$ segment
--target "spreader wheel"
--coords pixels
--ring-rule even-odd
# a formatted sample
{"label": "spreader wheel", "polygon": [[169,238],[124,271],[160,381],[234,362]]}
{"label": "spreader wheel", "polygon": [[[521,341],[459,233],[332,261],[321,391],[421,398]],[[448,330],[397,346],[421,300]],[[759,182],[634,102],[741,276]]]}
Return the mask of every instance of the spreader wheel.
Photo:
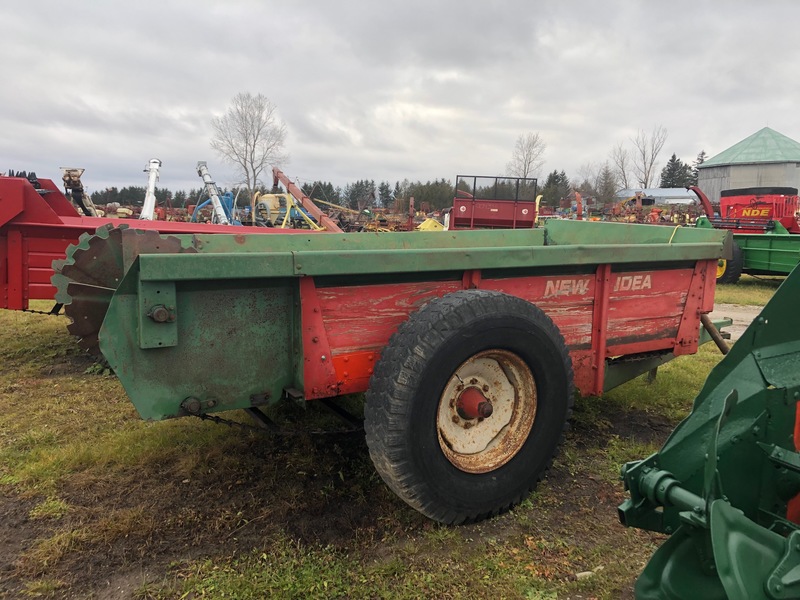
{"label": "spreader wheel", "polygon": [[733,284],[737,283],[742,273],[743,267],[743,253],[739,245],[734,242],[732,248],[732,256],[731,260],[721,259],[718,260],[716,279],[716,283]]}
{"label": "spreader wheel", "polygon": [[496,292],[468,289],[436,299],[409,317],[389,342],[375,368],[366,397],[365,426],[371,457],[381,477],[404,501],[432,519],[449,524],[479,521],[509,509],[530,493],[549,466],[563,435],[573,402],[573,372],[567,348],[557,327],[544,312],[522,299]]}
{"label": "spreader wheel", "polygon": [[183,248],[179,239],[171,236],[161,236],[154,230],[136,230],[124,224],[118,227],[103,225],[93,234],[81,234],[78,245],[70,245],[66,250],[66,259],[53,262],[54,273],[51,280],[56,289],[56,301],[64,305],[65,313],[73,322],[66,328],[71,334],[78,337],[80,346],[93,354],[100,355],[98,334],[111,300],[123,277],[126,269],[138,254],[194,252],[194,248]]}

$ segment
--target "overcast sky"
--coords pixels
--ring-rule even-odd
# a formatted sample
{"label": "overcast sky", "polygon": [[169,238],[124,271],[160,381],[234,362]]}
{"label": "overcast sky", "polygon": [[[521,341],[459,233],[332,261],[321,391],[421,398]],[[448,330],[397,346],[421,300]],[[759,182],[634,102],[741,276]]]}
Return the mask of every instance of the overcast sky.
{"label": "overcast sky", "polygon": [[201,186],[194,165],[204,159],[217,182],[226,186],[235,180],[234,172],[210,149],[211,119],[224,113],[236,92],[263,93],[275,103],[289,131],[286,148],[291,157],[283,171],[302,182],[318,179],[341,185],[360,179],[380,181],[452,179],[458,174],[503,175],[518,135],[537,131],[547,144],[541,176],[557,168],[575,178],[584,164],[605,162],[612,147],[660,124],[669,132],[658,169],[673,152],[688,163],[702,150],[713,156],[765,126],[800,141],[799,2],[793,0],[712,2],[595,0],[525,1],[415,0],[393,1],[151,1],[124,2],[28,0],[1,3],[0,170],[35,170],[40,177],[60,179],[59,166],[85,167],[84,183],[91,192],[109,186],[146,185],[145,166],[151,157],[163,160],[159,185],[175,190]]}

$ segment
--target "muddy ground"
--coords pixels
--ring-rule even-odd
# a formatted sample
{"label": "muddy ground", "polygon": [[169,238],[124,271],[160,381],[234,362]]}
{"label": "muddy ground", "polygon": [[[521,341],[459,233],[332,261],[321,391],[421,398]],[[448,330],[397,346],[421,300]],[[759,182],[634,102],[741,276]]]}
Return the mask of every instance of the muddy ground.
{"label": "muddy ground", "polygon": [[[437,526],[406,506],[389,491],[373,471],[362,434],[310,436],[290,439],[250,435],[233,468],[220,469],[212,462],[189,478],[177,474],[173,465],[97,478],[77,479],[68,483],[59,495],[73,508],[59,520],[32,520],[29,512],[43,499],[0,493],[0,598],[29,598],[24,589],[39,578],[61,582],[59,589],[36,597],[65,599],[124,600],[151,598],[142,589],[180,578],[191,569],[191,561],[208,558],[221,564],[284,537],[306,545],[332,547],[366,563],[402,555],[404,546],[419,544]],[[512,513],[481,523],[457,528],[459,537],[481,544],[489,540],[507,540],[533,535],[585,548],[614,544],[623,531],[617,520],[616,507],[626,497],[619,483],[598,475],[591,460],[566,464],[559,458],[540,487],[535,512],[535,528],[521,524]],[[606,414],[602,428],[572,428],[563,452],[572,454],[602,448],[614,437],[662,443],[675,425],[649,413],[614,412]],[[42,539],[52,539],[60,532],[78,531],[103,519],[138,519],[141,526],[122,536],[108,534],[108,539],[73,539],[60,555],[44,566],[31,560],[27,553]],[[648,555],[647,542],[662,539],[658,536],[636,531],[640,563]],[[555,577],[574,577],[574,573],[557,564],[541,566]],[[634,576],[619,596],[630,599]]]}

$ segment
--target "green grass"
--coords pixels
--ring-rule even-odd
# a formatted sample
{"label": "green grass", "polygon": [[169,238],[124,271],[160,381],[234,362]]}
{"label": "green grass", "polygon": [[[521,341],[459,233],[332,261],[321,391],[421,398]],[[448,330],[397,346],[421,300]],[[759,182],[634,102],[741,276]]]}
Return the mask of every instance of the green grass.
{"label": "green grass", "polygon": [[783,281],[784,277],[755,277],[744,274],[736,284],[717,284],[715,298],[715,303],[764,306],[766,304]]}

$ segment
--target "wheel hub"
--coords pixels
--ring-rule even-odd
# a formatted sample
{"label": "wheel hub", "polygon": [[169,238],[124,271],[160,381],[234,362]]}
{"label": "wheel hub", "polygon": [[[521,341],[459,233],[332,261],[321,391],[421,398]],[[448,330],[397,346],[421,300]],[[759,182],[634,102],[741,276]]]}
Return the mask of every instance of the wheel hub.
{"label": "wheel hub", "polygon": [[437,417],[437,430],[440,446],[444,454],[453,465],[466,472],[482,473],[497,469],[516,455],[528,438],[535,418],[537,401],[535,381],[530,368],[519,356],[509,351],[496,349],[484,351],[474,355],[457,368],[448,381],[440,399]]}
{"label": "wheel hub", "polygon": [[724,259],[718,259],[716,274],[717,279],[721,278],[724,274],[727,268],[727,261]]}
{"label": "wheel hub", "polygon": [[476,387],[469,387],[460,393],[457,400],[457,409],[459,416],[463,419],[467,420],[490,417],[493,412],[493,407],[489,399]]}

